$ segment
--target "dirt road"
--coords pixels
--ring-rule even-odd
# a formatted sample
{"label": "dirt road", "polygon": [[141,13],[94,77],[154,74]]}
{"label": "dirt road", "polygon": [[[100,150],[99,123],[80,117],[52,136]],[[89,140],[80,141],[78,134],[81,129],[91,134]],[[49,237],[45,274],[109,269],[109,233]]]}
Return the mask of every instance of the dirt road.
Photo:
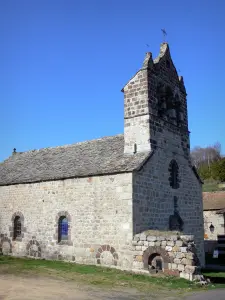
{"label": "dirt road", "polygon": [[219,300],[224,300],[225,298],[225,290],[223,289],[220,289],[216,290],[204,292],[196,293],[194,295],[190,296],[186,299],[183,300],[210,300],[214,299]]}
{"label": "dirt road", "polygon": [[81,285],[73,281],[67,281],[63,279],[55,279],[39,277],[26,277],[10,275],[0,275],[0,300],[91,300],[132,300],[136,299],[145,300],[179,300],[183,299],[186,300],[208,300],[214,299],[221,300],[225,300],[225,291],[223,290],[210,291],[198,293],[189,296],[179,295],[176,290],[171,291],[159,289],[153,292],[146,293],[142,293],[134,289],[125,288],[118,290],[92,286],[88,285]]}
{"label": "dirt road", "polygon": [[85,300],[93,299],[91,300],[132,300],[136,299],[151,300],[155,299],[174,300],[178,298],[173,295],[169,295],[165,292],[159,291],[155,294],[152,293],[147,295],[139,292],[133,289],[112,290],[91,286],[80,285],[73,281],[67,281],[38,277],[29,278],[10,275],[0,275],[0,300]]}

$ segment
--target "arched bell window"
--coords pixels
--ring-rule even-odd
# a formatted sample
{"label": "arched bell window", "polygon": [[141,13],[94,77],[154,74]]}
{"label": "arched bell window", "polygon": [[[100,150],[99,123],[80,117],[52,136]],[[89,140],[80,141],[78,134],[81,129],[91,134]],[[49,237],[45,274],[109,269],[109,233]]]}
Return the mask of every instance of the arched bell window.
{"label": "arched bell window", "polygon": [[58,225],[58,242],[65,241],[69,240],[68,239],[68,218],[67,220],[66,216],[62,216],[59,218]]}
{"label": "arched bell window", "polygon": [[178,189],[179,187],[179,168],[177,162],[174,160],[173,159],[170,163],[169,167],[169,171],[170,175],[169,180],[170,186],[174,189]]}

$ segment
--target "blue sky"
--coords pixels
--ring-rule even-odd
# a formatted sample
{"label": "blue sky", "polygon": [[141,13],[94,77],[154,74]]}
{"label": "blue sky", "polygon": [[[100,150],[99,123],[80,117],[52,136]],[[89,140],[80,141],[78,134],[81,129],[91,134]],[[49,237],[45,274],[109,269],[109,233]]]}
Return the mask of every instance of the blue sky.
{"label": "blue sky", "polygon": [[206,146],[219,141],[222,145],[222,152],[225,153],[225,61],[224,57],[225,41],[225,0],[194,0],[185,1],[165,0],[158,1],[144,0],[72,0],[0,0],[0,95],[1,115],[0,122],[1,134],[0,161],[8,157],[15,146],[18,152],[78,142],[123,132],[123,96],[121,89],[140,67],[147,51],[151,51],[154,57],[158,55],[160,44],[162,40],[161,28],[166,28],[172,57],[180,75],[183,75],[188,95],[189,121],[189,128],[191,132],[191,148],[197,145]]}

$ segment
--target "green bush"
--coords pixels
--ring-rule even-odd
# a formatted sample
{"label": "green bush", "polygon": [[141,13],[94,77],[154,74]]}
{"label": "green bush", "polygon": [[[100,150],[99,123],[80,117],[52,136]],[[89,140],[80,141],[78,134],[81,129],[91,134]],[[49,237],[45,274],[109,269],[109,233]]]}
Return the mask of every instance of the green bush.
{"label": "green bush", "polygon": [[200,176],[203,180],[209,179],[213,176],[211,176],[211,171],[208,165],[204,164],[205,165],[201,165],[198,169],[198,172]]}
{"label": "green bush", "polygon": [[211,167],[211,173],[213,178],[220,181],[220,182],[224,182],[225,180],[225,158],[222,159],[218,161],[213,163]]}

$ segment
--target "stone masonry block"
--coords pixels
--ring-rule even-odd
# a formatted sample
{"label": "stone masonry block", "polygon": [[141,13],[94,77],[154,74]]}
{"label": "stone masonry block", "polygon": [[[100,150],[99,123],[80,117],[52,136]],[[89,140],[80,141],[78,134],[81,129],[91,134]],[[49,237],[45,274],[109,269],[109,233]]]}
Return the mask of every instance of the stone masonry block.
{"label": "stone masonry block", "polygon": [[189,252],[185,254],[186,258],[190,260],[193,260],[195,255],[193,254],[195,253]]}
{"label": "stone masonry block", "polygon": [[156,236],[149,236],[151,235],[147,236],[147,241],[152,242],[158,241],[157,240]]}
{"label": "stone masonry block", "polygon": [[140,239],[140,234],[136,235],[135,235],[133,239],[133,241],[139,241]]}
{"label": "stone masonry block", "polygon": [[140,241],[146,241],[146,237],[147,239],[146,234],[142,233],[140,236]]}
{"label": "stone masonry block", "polygon": [[157,241],[161,241],[161,242],[166,240],[164,236],[159,236],[158,238],[157,236]]}
{"label": "stone masonry block", "polygon": [[175,252],[179,252],[180,251],[180,247],[179,247],[175,245],[173,248],[174,253]]}
{"label": "stone masonry block", "polygon": [[179,240],[178,240],[175,242],[176,246],[181,247],[183,246],[183,241]]}
{"label": "stone masonry block", "polygon": [[171,269],[176,270],[178,266],[176,265],[178,264],[172,263],[171,265]]}
{"label": "stone masonry block", "polygon": [[187,251],[187,247],[180,247],[180,249],[182,253],[186,253]]}
{"label": "stone masonry block", "polygon": [[167,241],[167,246],[174,246],[174,241]]}
{"label": "stone masonry block", "polygon": [[186,254],[181,252],[177,252],[176,254],[176,258],[177,258],[181,259],[186,257]]}
{"label": "stone masonry block", "polygon": [[148,243],[150,247],[154,247],[155,246],[155,242],[150,242]]}
{"label": "stone masonry block", "polygon": [[174,263],[179,264],[181,264],[181,259],[175,258],[174,261]]}
{"label": "stone masonry block", "polygon": [[142,246],[142,251],[144,251],[149,247],[146,246]]}
{"label": "stone masonry block", "polygon": [[172,246],[166,246],[165,249],[167,251],[172,251]]}
{"label": "stone masonry block", "polygon": [[162,246],[166,246],[167,245],[167,241],[162,241],[161,244]]}
{"label": "stone masonry block", "polygon": [[184,257],[181,261],[181,264],[186,265],[190,265],[191,266],[193,261],[185,258]]}
{"label": "stone masonry block", "polygon": [[138,241],[138,245],[141,246],[145,245],[144,244],[144,242],[145,241],[142,240]]}
{"label": "stone masonry block", "polygon": [[135,249],[139,251],[142,250],[142,246],[136,246]]}
{"label": "stone masonry block", "polygon": [[175,258],[175,253],[171,251],[172,252],[168,252],[168,256],[171,258]]}
{"label": "stone masonry block", "polygon": [[172,241],[177,241],[178,240],[178,236],[177,235],[173,235],[169,237],[169,240]]}
{"label": "stone masonry block", "polygon": [[139,245],[138,244],[138,242],[136,241],[132,241],[132,245],[135,246]]}
{"label": "stone masonry block", "polygon": [[139,255],[135,257],[135,261],[142,262],[143,260],[143,256],[141,255]]}
{"label": "stone masonry block", "polygon": [[190,274],[189,274],[185,272],[181,272],[180,274],[180,278],[183,278],[187,280],[190,280]]}
{"label": "stone masonry block", "polygon": [[186,267],[185,265],[185,272],[190,274],[194,274],[196,272],[197,268],[196,266],[191,266],[187,265]]}
{"label": "stone masonry block", "polygon": [[178,270],[180,271],[184,271],[185,268],[184,265],[180,264],[178,264]]}

